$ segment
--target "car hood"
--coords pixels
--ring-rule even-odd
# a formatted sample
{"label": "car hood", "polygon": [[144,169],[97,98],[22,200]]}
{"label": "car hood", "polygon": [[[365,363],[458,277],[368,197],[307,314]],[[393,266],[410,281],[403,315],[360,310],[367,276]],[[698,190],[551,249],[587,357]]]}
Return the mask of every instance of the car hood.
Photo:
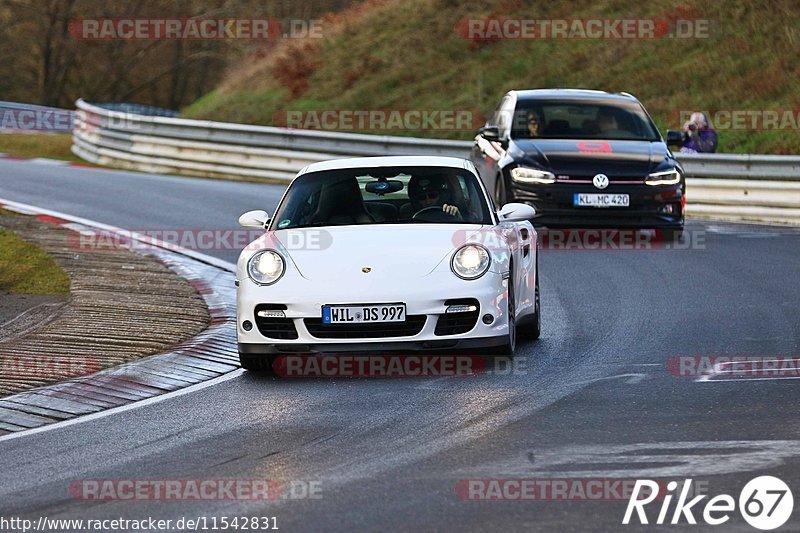
{"label": "car hood", "polygon": [[613,178],[623,178],[640,179],[657,168],[669,155],[667,148],[663,142],[635,141],[573,140],[553,139],[521,139],[514,142],[520,152],[520,163],[523,164],[527,161],[543,165],[557,175],[582,178],[591,177],[598,173],[603,173]]}
{"label": "car hood", "polygon": [[[310,280],[341,284],[353,283],[365,280],[364,268],[369,268],[370,282],[382,280],[390,281],[418,279],[431,273],[449,256],[462,238],[465,232],[480,229],[480,225],[440,224],[386,224],[388,225],[326,227],[297,230],[278,230],[273,234],[303,277]],[[300,233],[314,237],[304,239],[297,237]]]}

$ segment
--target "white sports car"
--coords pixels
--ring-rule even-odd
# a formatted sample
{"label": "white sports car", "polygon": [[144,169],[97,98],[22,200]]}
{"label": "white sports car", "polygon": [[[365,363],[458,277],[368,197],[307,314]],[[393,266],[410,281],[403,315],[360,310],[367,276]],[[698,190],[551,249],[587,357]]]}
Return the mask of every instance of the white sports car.
{"label": "white sports car", "polygon": [[272,219],[265,211],[250,211],[238,219],[242,226],[267,230],[241,253],[237,267],[237,320],[238,348],[242,367],[253,370],[268,369],[276,354],[419,350],[474,350],[513,354],[517,333],[531,339],[539,337],[540,323],[537,235],[529,220],[535,214],[532,206],[509,203],[496,212],[471,161],[445,157],[402,156],[341,159],[311,164],[299,172],[285,192]]}

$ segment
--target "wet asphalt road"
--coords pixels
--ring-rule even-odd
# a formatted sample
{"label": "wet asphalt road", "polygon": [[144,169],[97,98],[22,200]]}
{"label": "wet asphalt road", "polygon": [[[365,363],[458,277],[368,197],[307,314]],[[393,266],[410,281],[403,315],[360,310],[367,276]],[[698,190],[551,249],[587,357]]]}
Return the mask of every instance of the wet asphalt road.
{"label": "wet asphalt road", "polygon": [[[214,386],[114,415],[0,443],[0,517],[172,519],[205,517],[276,516],[281,531],[476,530],[541,531],[617,531],[638,528],[620,525],[627,501],[468,501],[458,489],[466,480],[563,479],[579,480],[694,479],[711,493],[737,496],[746,482],[761,474],[777,475],[800,495],[800,381],[790,379],[698,380],[673,375],[666,366],[673,356],[800,356],[800,231],[763,226],[691,222],[689,235],[703,243],[686,250],[614,251],[543,250],[541,257],[543,332],[540,341],[518,345],[516,372],[439,379],[279,379],[242,374]],[[0,164],[0,198],[24,202],[127,228],[235,228],[238,215],[253,208],[275,209],[282,187],[40,165],[2,160]],[[83,501],[70,496],[69,484],[81,479],[266,479],[297,488],[315,487],[320,497],[263,502]],[[715,530],[754,531],[735,510],[729,522]],[[797,510],[782,530],[800,530],[800,515]],[[219,249],[211,254],[233,262],[237,251]],[[647,508],[654,522],[659,503]],[[709,526],[679,526],[703,532]]]}

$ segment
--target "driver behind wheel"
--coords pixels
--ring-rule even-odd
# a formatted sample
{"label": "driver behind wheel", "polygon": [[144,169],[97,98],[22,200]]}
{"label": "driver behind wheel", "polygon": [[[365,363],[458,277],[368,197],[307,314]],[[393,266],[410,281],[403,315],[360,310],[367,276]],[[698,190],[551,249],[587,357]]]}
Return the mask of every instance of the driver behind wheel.
{"label": "driver behind wheel", "polygon": [[436,176],[419,178],[415,176],[409,181],[408,188],[408,193],[413,209],[414,214],[418,213],[424,209],[432,207],[440,207],[444,213],[454,217],[461,215],[461,211],[452,201],[447,180],[443,177]]}

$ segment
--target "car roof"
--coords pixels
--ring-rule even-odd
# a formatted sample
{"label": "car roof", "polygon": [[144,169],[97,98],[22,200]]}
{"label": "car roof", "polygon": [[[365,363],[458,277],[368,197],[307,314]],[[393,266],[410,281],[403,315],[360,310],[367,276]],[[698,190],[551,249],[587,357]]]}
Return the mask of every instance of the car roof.
{"label": "car roof", "polygon": [[598,101],[612,101],[639,102],[634,96],[625,92],[613,93],[605,91],[584,89],[556,88],[542,89],[518,90],[510,91],[516,97],[518,101],[526,101],[542,99],[552,99]]}
{"label": "car roof", "polygon": [[416,166],[447,167],[472,170],[473,166],[468,160],[454,157],[432,156],[379,156],[375,157],[365,157],[334,159],[310,164],[299,172],[298,176],[310,172],[351,168],[409,166]]}

